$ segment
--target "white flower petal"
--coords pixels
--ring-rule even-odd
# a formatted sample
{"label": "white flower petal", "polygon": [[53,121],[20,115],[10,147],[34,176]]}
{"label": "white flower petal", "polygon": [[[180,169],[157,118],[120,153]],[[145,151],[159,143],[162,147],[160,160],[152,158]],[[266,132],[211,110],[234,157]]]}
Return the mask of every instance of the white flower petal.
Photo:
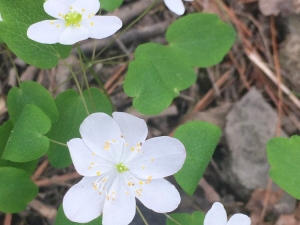
{"label": "white flower petal", "polygon": [[177,208],[179,204],[181,199],[179,194],[177,190],[174,185],[171,184],[171,183],[164,179],[156,179],[158,180],[153,180],[147,184],[145,183],[142,185],[138,185],[138,187],[142,189],[136,196],[147,208],[151,209],[156,212],[161,213],[171,212]]}
{"label": "white flower petal", "polygon": [[150,176],[154,179],[161,178],[171,175],[175,173],[181,169],[184,163],[186,156],[186,152],[184,147],[182,143],[178,140],[174,138],[164,136],[162,137],[158,137],[147,140],[144,142],[140,153],[136,157],[131,159],[127,164],[130,171],[138,177],[146,179]]}
{"label": "white flower petal", "polygon": [[63,32],[65,27],[64,22],[65,21],[55,20],[46,20],[33,24],[28,28],[27,33],[28,38],[29,38],[37,42],[47,44],[53,44],[58,42],[59,38]]}
{"label": "white flower petal", "polygon": [[95,180],[95,178],[88,178],[84,177],[81,181],[69,189],[69,190],[64,197],[63,202],[63,206],[64,212],[67,218],[73,222],[82,223],[86,223],[100,216],[103,209],[105,199],[105,195],[99,195],[98,191],[94,189],[92,184]]}
{"label": "white flower petal", "polygon": [[0,15],[0,21],[4,21],[3,20],[1,16],[1,13]]}
{"label": "white flower petal", "polygon": [[82,19],[84,20],[90,18],[91,18],[98,12],[100,8],[100,4],[99,0],[78,0],[72,3],[72,11],[75,11],[81,14],[82,14]]}
{"label": "white flower petal", "polygon": [[227,224],[228,225],[250,225],[251,223],[251,221],[249,217],[243,214],[236,214],[232,216],[229,220]]}
{"label": "white flower petal", "polygon": [[170,10],[178,15],[183,15],[185,10],[182,0],[164,0],[165,4]]}
{"label": "white flower petal", "polygon": [[225,210],[222,204],[218,202],[215,202],[212,206],[212,207],[207,213],[204,220],[204,225],[226,225],[227,221],[227,215]]}
{"label": "white flower petal", "polygon": [[60,0],[49,0],[44,3],[44,9],[46,13],[55,18],[62,20],[64,20],[63,16],[69,12],[69,6]]}
{"label": "white flower petal", "polygon": [[124,159],[127,158],[127,154],[132,154],[132,151],[136,151],[136,152],[140,149],[142,144],[145,140],[147,136],[148,132],[147,126],[144,120],[126,113],[118,112],[114,112],[113,115],[113,119],[116,121],[120,128],[122,135],[124,138],[127,146],[126,147]]}
{"label": "white flower petal", "polygon": [[122,154],[122,152],[124,141],[121,137],[121,132],[119,127],[113,118],[108,115],[104,113],[93,113],[86,118],[82,123],[80,127],[80,133],[84,142],[89,148],[92,151],[101,157],[112,161],[119,164],[119,160]]}
{"label": "white flower petal", "polygon": [[85,144],[82,139],[78,138],[74,138],[67,143],[71,156],[74,165],[77,172],[82,175],[85,176],[99,176],[115,168],[114,163],[105,159],[104,159],[97,155],[92,152]]}
{"label": "white flower petal", "polygon": [[78,0],[60,0],[63,2],[69,7],[76,1]]}
{"label": "white flower petal", "polygon": [[89,33],[90,38],[101,39],[105,38],[110,36],[120,29],[122,26],[122,22],[118,17],[114,16],[95,16],[90,19],[82,21],[82,26],[87,27],[85,28],[89,29],[90,35]]}
{"label": "white flower petal", "polygon": [[109,193],[114,195],[115,193],[115,197],[110,196],[109,200],[107,199],[106,199],[103,211],[103,219],[102,221],[103,225],[126,225],[130,223],[133,219],[135,214],[135,211],[136,203],[134,195],[125,185],[124,181],[121,176],[120,174],[114,181]]}
{"label": "white flower petal", "polygon": [[80,41],[87,39],[89,36],[89,31],[85,28],[82,26],[79,27],[75,26],[67,26],[61,35],[59,39],[59,43],[61,44],[68,45],[72,45]]}

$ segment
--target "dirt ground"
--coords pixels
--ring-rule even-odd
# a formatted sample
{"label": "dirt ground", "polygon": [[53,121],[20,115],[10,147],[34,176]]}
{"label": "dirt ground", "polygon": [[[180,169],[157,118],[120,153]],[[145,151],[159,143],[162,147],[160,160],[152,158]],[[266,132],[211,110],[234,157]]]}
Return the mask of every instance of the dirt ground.
{"label": "dirt ground", "polygon": [[[227,22],[233,25],[237,33],[236,43],[221,63],[213,67],[197,70],[198,78],[194,85],[180,94],[168,109],[156,116],[144,116],[133,110],[129,112],[146,120],[149,128],[149,137],[171,134],[181,124],[190,120],[204,120],[222,127],[223,135],[212,159],[193,197],[187,195],[181,190],[182,202],[176,212],[192,212],[196,210],[206,212],[214,201],[222,201],[229,215],[239,212],[249,215],[252,220],[252,225],[293,225],[300,224],[300,208],[297,200],[286,194],[267,176],[269,168],[265,152],[265,143],[274,136],[291,136],[300,132],[300,68],[300,2],[293,0],[196,0],[185,3],[187,13],[198,12],[215,13]],[[162,0],[158,2],[153,9],[125,32],[120,38],[105,51],[101,58],[107,58],[121,55],[125,56],[95,65],[95,70],[111,97],[117,111],[127,111],[131,109],[132,101],[123,91],[122,84],[127,70],[128,62],[134,58],[134,51],[138,45],[148,42],[166,43],[164,36],[167,28],[178,17],[165,7]],[[80,179],[72,166],[65,169],[54,169],[49,164],[47,158],[43,158],[32,178],[40,188],[39,196],[27,206],[26,210],[18,214],[0,214],[0,224],[9,225],[47,225],[54,224],[57,207],[61,204],[65,191]],[[33,80],[42,84],[55,96],[69,88],[76,88],[71,78],[62,85],[60,84],[71,76],[69,71],[62,63],[50,70],[42,70],[27,64],[7,50],[0,57],[0,125],[8,119],[6,104],[6,97],[10,88],[17,85],[17,73],[22,81]],[[118,16],[123,20],[123,29],[128,26],[151,4],[152,0],[125,0],[123,6],[111,14]],[[86,56],[92,56],[94,44],[97,52],[103,49],[114,37],[101,40],[89,40],[81,42],[81,47]],[[153,212],[140,206],[149,224],[165,224],[165,216]],[[78,69],[78,56],[75,47],[67,61],[74,70]],[[97,83],[91,73],[87,74],[90,85],[97,87]],[[143,224],[137,213],[132,225]],[[7,49],[3,44],[0,49]],[[175,183],[174,179],[170,178],[171,182]],[[17,71],[12,64],[16,65]]]}

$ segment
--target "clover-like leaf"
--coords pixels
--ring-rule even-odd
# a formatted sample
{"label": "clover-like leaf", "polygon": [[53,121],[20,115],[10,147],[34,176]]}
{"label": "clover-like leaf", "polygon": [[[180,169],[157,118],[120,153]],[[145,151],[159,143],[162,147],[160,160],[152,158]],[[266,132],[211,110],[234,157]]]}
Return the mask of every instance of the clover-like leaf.
{"label": "clover-like leaf", "polygon": [[27,30],[30,25],[43,20],[52,19],[50,16],[45,13],[43,6],[44,0],[24,0],[20,1],[10,0],[0,0],[1,15],[3,19],[0,25],[0,29],[1,37],[8,46],[10,50],[14,52],[16,55],[29,64],[42,68],[52,68],[57,65],[59,59],[68,57],[72,47],[58,44],[51,45],[41,44],[30,40],[27,36]]}
{"label": "clover-like leaf", "polygon": [[31,179],[29,174],[23,170],[11,167],[1,167],[0,170],[0,211],[7,213],[14,213],[19,212],[25,209],[28,203],[36,197],[38,193],[38,188]]}
{"label": "clover-like leaf", "polygon": [[50,118],[52,122],[56,120],[58,116],[58,111],[55,104],[54,100],[50,94],[41,84],[31,81],[26,81],[20,84],[20,88],[14,87],[9,91],[7,99],[8,111],[11,119],[15,124],[25,105],[30,104],[36,105],[38,107]]}
{"label": "clover-like leaf", "polygon": [[179,92],[189,87],[195,82],[196,77],[192,67],[206,67],[214,65],[220,62],[233,44],[235,39],[235,31],[231,26],[221,21],[215,14],[194,13],[181,18],[173,23],[168,29],[166,35],[169,44],[164,46],[159,44],[149,43],[140,46],[136,49],[135,56],[135,60],[131,62],[124,83],[124,90],[127,95],[134,98],[133,103],[134,107],[140,112],[144,114],[157,114],[167,108],[175,97],[178,96]]}
{"label": "clover-like leaf", "polygon": [[[82,223],[78,223],[70,221],[65,215],[63,210],[63,206],[62,205],[58,208],[58,212],[55,221],[55,225],[82,225]],[[83,223],[86,225],[101,225],[102,223],[102,216],[99,217],[87,223]]]}
{"label": "clover-like leaf", "polygon": [[233,27],[221,21],[219,17],[215,14],[195,13],[184,17],[174,22],[167,31],[166,36],[174,58],[177,57],[194,67],[208,67],[219,63],[230,49],[234,42],[235,38],[235,32]]}
{"label": "clover-like leaf", "polygon": [[107,11],[112,11],[118,8],[123,2],[123,0],[102,0],[100,1],[101,5],[101,9],[102,8]]}
{"label": "clover-like leaf", "polygon": [[185,124],[179,127],[174,133],[174,137],[180,140],[184,145],[186,149],[187,155],[183,168],[179,172],[175,174],[175,178],[178,183],[189,195],[193,194],[204,172],[212,157],[214,151],[218,143],[219,139],[221,135],[221,129],[214,125],[207,122],[199,121],[193,121]]}
{"label": "clover-like leaf", "polygon": [[195,211],[192,215],[187,213],[173,213],[169,215],[172,218],[168,218],[166,222],[166,225],[176,225],[180,224],[185,225],[203,225],[205,214],[199,211]]}
{"label": "clover-like leaf", "polygon": [[15,162],[26,162],[31,161],[37,159],[42,156],[46,153],[49,147],[49,140],[45,135],[50,129],[51,125],[51,121],[43,111],[36,106],[28,104],[24,108],[15,125],[8,140],[6,147],[3,153],[3,159],[9,160]]}
{"label": "clover-like leaf", "polygon": [[[57,121],[53,123],[50,132],[46,135],[50,138],[56,141],[66,144],[66,142],[76,137],[80,137],[79,131],[79,127],[85,117],[87,117],[87,113],[81,97],[76,91],[72,90],[67,90],[59,95],[55,100],[59,113],[59,117]],[[104,94],[95,88],[91,88],[84,91],[83,94],[89,110],[89,113],[98,112],[104,112],[108,114],[112,114],[112,109],[111,105],[109,101]],[[62,168],[71,165],[72,161],[70,157],[69,151],[67,147],[62,145],[51,142],[48,154],[49,161],[54,167],[58,167]]]}
{"label": "clover-like leaf", "polygon": [[14,126],[12,122],[9,120],[8,122],[7,120],[4,124],[0,126],[0,167],[13,167],[22,169],[26,171],[30,174],[34,171],[37,165],[38,161],[39,160],[28,161],[30,162],[19,163],[6,160],[2,159],[2,156],[6,145]]}
{"label": "clover-like leaf", "polygon": [[169,106],[174,98],[178,96],[180,91],[186,89],[195,82],[196,78],[194,71],[191,67],[182,62],[177,58],[173,57],[172,53],[169,48],[158,44],[150,43],[139,46],[135,53],[136,60],[130,63],[129,70],[124,85],[125,92],[130,96],[135,97],[133,103],[136,109],[141,112],[147,114],[156,114]]}
{"label": "clover-like leaf", "polygon": [[299,190],[300,182],[299,178],[300,168],[300,136],[293,136],[289,139],[280,137],[272,138],[267,144],[267,155],[269,163],[271,167],[269,174],[273,181],[284,190],[295,198],[300,199],[300,188]]}

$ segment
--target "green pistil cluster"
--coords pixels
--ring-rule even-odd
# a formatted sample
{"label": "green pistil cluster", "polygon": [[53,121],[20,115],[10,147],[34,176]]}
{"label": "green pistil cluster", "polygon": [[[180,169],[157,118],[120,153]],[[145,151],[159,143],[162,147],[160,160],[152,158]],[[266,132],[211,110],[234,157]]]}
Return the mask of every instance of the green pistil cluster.
{"label": "green pistil cluster", "polygon": [[66,26],[79,26],[82,19],[82,14],[79,13],[75,11],[73,12],[69,12],[69,13],[65,15]]}
{"label": "green pistil cluster", "polygon": [[120,163],[115,165],[118,172],[121,173],[125,172],[129,170],[124,164],[125,163]]}

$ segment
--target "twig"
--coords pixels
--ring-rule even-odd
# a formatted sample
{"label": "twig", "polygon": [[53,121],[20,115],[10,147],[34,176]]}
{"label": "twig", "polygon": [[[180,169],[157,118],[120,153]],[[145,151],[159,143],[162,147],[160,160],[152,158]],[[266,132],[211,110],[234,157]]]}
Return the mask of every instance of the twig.
{"label": "twig", "polygon": [[74,173],[67,174],[60,176],[55,177],[50,179],[44,179],[35,181],[35,184],[40,187],[45,186],[46,186],[59,182],[75,179],[80,177],[82,176],[77,173],[78,172],[72,172]]}
{"label": "twig", "polygon": [[[264,72],[276,85],[277,83],[277,79],[273,72],[270,70],[266,64],[257,53],[248,49],[246,49],[246,54],[250,60]],[[290,99],[296,106],[299,110],[300,108],[300,102],[298,98],[283,84],[281,83],[279,87]]]}
{"label": "twig", "polygon": [[11,225],[12,218],[12,214],[5,214],[5,216],[4,220],[3,225]]}
{"label": "twig", "polygon": [[54,220],[56,216],[57,212],[58,211],[54,208],[50,206],[48,206],[41,202],[35,199],[29,203],[28,206],[29,206],[36,211],[41,215],[46,218],[50,220]]}
{"label": "twig", "polygon": [[39,166],[36,170],[34,174],[32,175],[31,179],[33,180],[37,180],[47,167],[49,164],[49,162],[46,158]]}

